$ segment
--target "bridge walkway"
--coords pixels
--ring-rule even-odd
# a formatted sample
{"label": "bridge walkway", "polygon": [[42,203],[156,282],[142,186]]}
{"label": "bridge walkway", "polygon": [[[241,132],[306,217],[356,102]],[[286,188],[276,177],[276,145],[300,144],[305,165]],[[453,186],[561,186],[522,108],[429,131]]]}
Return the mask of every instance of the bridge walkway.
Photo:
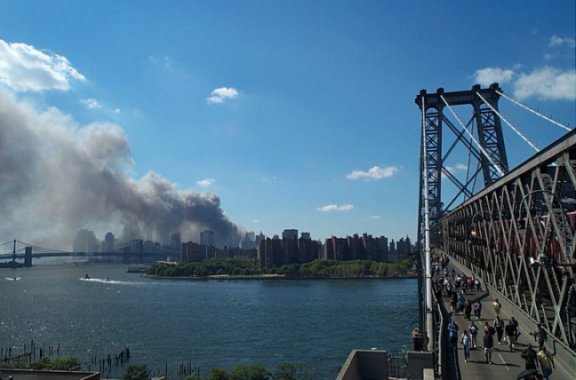
{"label": "bridge walkway", "polygon": [[[465,363],[462,345],[458,340],[456,361],[453,365],[458,367],[461,379],[479,379],[502,380],[517,379],[519,374],[525,370],[525,363],[520,353],[530,344],[538,352],[538,344],[528,330],[520,324],[520,336],[511,353],[507,343],[498,344],[496,333],[494,337],[494,349],[492,353],[492,364],[486,363],[482,345],[483,329],[484,323],[487,321],[492,325],[496,316],[493,306],[494,299],[483,286],[480,291],[467,291],[465,298],[473,302],[479,299],[482,305],[481,318],[478,322],[473,312],[471,318],[479,328],[477,339],[478,348],[470,351],[470,360]],[[576,379],[576,365],[566,369],[555,359],[556,365],[550,379],[567,380]],[[472,276],[470,271],[451,258],[448,267],[450,279],[453,267],[456,273]],[[462,315],[452,315],[459,328],[459,337],[464,329],[468,329],[470,322]],[[503,305],[500,315],[506,324],[512,315]],[[451,311],[450,298],[443,290],[442,299],[447,310]],[[436,278],[445,276],[441,271]]]}

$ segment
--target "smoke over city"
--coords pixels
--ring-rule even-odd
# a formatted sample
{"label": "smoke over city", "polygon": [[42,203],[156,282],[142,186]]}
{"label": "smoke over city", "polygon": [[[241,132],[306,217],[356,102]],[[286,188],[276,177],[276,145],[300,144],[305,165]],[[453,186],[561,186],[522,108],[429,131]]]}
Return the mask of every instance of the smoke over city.
{"label": "smoke over city", "polygon": [[33,104],[17,100],[12,95],[0,92],[0,214],[2,218],[0,234],[5,241],[15,239],[46,248],[69,250],[76,231],[83,229],[93,230],[99,239],[103,239],[103,234],[110,231],[120,240],[142,239],[167,243],[172,233],[180,232],[183,241],[196,239],[200,230],[209,229],[214,230],[217,245],[237,245],[242,230],[227,218],[220,206],[220,200],[216,195],[189,190],[178,190],[176,186],[158,174],[150,172],[137,180],[128,175],[132,164],[128,140],[122,129],[114,124],[102,123],[80,126],[69,116],[53,108],[41,111]]}

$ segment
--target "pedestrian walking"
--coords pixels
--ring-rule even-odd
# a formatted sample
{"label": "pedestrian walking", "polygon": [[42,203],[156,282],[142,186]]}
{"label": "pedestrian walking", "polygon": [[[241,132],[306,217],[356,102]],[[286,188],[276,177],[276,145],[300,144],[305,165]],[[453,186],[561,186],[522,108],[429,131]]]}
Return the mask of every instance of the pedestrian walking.
{"label": "pedestrian walking", "polygon": [[554,361],[552,356],[546,349],[546,347],[544,347],[539,351],[537,355],[543,374],[545,380],[549,380],[550,376],[552,372],[555,367]]}
{"label": "pedestrian walking", "polygon": [[484,333],[487,333],[493,336],[496,331],[488,321],[484,321]]}
{"label": "pedestrian walking", "polygon": [[511,315],[510,321],[514,329],[513,342],[512,341],[513,348],[517,343],[517,341],[520,334],[519,326],[518,322],[513,315],[512,317]]}
{"label": "pedestrian walking", "polygon": [[537,369],[538,365],[537,353],[536,352],[532,347],[530,344],[522,351],[521,356],[525,361],[525,369],[528,370],[533,369]]}
{"label": "pedestrian walking", "polygon": [[450,303],[451,307],[451,312],[454,316],[456,314],[457,310],[458,296],[456,292],[452,292],[451,295],[451,299]]}
{"label": "pedestrian walking", "polygon": [[476,290],[476,291],[480,291],[481,290],[481,286],[480,282],[478,278],[475,278],[474,282],[474,286]]}
{"label": "pedestrian walking", "polygon": [[448,333],[449,343],[455,348],[457,348],[458,334],[459,327],[458,326],[453,319],[451,319],[448,325]]}
{"label": "pedestrian walking", "polygon": [[469,361],[470,360],[470,356],[471,338],[467,330],[465,329],[462,334],[461,338],[461,342],[463,346],[465,362]]}
{"label": "pedestrian walking", "polygon": [[484,352],[487,364],[492,364],[492,357],[493,343],[493,339],[492,335],[488,332],[485,332],[483,340]]}
{"label": "pedestrian walking", "polygon": [[464,314],[464,309],[466,301],[465,297],[464,297],[463,293],[460,293],[459,297],[458,295],[457,308],[457,313],[460,314]]}
{"label": "pedestrian walking", "polygon": [[471,349],[476,349],[477,347],[477,342],[478,328],[472,320],[468,328],[469,333],[471,337]]}
{"label": "pedestrian walking", "polygon": [[505,327],[505,332],[510,352],[513,352],[514,342],[515,328],[512,322],[512,320],[509,320]]}
{"label": "pedestrian walking", "polygon": [[498,344],[501,344],[502,342],[503,335],[504,331],[504,321],[498,315],[494,321],[493,325],[496,331],[497,335]]}
{"label": "pedestrian walking", "polygon": [[472,309],[473,308],[474,315],[476,316],[477,320],[481,320],[482,305],[479,299],[474,302]]}
{"label": "pedestrian walking", "polygon": [[468,300],[467,299],[464,305],[464,315],[466,320],[470,320],[471,319],[472,305],[470,301]]}
{"label": "pedestrian walking", "polygon": [[539,350],[542,350],[547,339],[547,333],[542,324],[543,323],[539,323],[538,326],[538,338]]}
{"label": "pedestrian walking", "polygon": [[498,299],[495,299],[493,303],[493,305],[494,311],[496,316],[500,316],[501,309],[501,305]]}

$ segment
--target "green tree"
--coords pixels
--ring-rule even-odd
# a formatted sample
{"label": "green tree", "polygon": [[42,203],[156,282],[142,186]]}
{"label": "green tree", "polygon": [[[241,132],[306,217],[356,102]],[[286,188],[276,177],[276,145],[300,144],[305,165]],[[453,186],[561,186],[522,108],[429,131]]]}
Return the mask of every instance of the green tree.
{"label": "green tree", "polygon": [[298,380],[306,378],[300,365],[291,363],[283,363],[278,365],[272,377],[273,380]]}
{"label": "green tree", "polygon": [[48,366],[48,369],[53,370],[75,371],[80,370],[81,366],[79,359],[72,357],[62,357],[51,360]]}
{"label": "green tree", "polygon": [[229,380],[229,377],[226,370],[222,368],[213,368],[208,376],[206,380]]}
{"label": "green tree", "polygon": [[229,378],[231,380],[269,380],[269,375],[266,369],[259,365],[237,365],[232,371]]}
{"label": "green tree", "polygon": [[44,357],[38,361],[34,362],[31,363],[30,366],[31,369],[39,370],[48,368],[48,366],[50,363],[50,361],[48,357]]}
{"label": "green tree", "polygon": [[143,365],[131,365],[127,367],[124,371],[122,375],[122,380],[150,380],[150,373],[148,369],[146,364]]}

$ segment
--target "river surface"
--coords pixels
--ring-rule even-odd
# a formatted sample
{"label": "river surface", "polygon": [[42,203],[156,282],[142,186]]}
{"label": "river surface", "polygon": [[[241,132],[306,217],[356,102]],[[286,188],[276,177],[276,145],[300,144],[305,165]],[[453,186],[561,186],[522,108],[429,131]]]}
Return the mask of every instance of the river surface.
{"label": "river surface", "polygon": [[[51,263],[20,269],[0,269],[0,348],[13,347],[13,353],[20,353],[33,342],[40,347],[60,347],[60,355],[75,356],[87,364],[93,359],[114,355],[129,347],[132,357],[130,364],[147,364],[152,371],[175,373],[182,364],[198,367],[203,376],[216,367],[230,369],[239,364],[259,364],[272,371],[281,363],[297,363],[304,366],[313,379],[334,379],[351,350],[377,348],[391,351],[411,347],[410,333],[418,321],[417,281],[413,279],[391,280],[366,279],[351,280],[158,280],[143,278],[137,274],[127,273],[127,266],[118,264],[80,264]],[[110,375],[119,377],[120,368]],[[89,280],[81,279],[87,272]]]}

